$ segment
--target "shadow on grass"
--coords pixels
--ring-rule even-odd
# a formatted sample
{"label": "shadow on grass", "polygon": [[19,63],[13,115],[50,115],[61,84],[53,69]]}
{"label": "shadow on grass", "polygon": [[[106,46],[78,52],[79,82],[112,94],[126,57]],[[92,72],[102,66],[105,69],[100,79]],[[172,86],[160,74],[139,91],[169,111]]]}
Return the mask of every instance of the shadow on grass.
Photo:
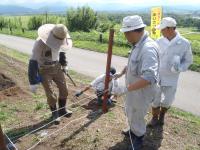
{"label": "shadow on grass", "polygon": [[[148,127],[147,128],[146,134],[144,138],[143,148],[140,150],[158,150],[161,146],[162,141],[163,137],[163,126],[157,126],[156,128],[152,128]],[[122,141],[118,143],[112,147],[109,148],[109,150],[131,150],[131,146],[130,139],[128,137],[124,137],[123,141]]]}

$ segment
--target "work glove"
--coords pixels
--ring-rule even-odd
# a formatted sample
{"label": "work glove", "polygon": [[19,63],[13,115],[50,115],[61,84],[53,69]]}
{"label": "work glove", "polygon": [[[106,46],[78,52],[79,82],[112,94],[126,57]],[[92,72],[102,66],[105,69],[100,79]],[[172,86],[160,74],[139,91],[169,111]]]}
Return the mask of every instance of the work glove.
{"label": "work glove", "polygon": [[62,66],[63,71],[67,74],[68,74],[68,70],[69,70],[68,66]]}
{"label": "work glove", "polygon": [[113,96],[114,95],[120,96],[126,94],[128,91],[127,87],[123,86],[119,86],[115,88],[114,88],[112,92]]}
{"label": "work glove", "polygon": [[117,73],[113,75],[113,76],[115,80],[121,77],[122,76],[121,73]]}
{"label": "work glove", "polygon": [[74,95],[77,97],[78,97],[84,93],[81,91],[78,92]]}
{"label": "work glove", "polygon": [[35,85],[30,85],[30,91],[35,94],[36,94],[37,88],[38,88],[38,84],[33,84]]}
{"label": "work glove", "polygon": [[173,61],[173,67],[172,65],[171,70],[174,74],[175,73],[181,72],[182,68],[181,70],[180,63],[180,56],[176,56],[178,55],[174,56]]}

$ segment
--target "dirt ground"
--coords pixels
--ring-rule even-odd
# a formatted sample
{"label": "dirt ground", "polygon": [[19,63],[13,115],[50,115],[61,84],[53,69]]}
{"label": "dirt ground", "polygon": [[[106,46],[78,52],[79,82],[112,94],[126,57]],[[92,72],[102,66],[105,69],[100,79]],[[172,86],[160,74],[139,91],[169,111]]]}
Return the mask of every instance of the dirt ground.
{"label": "dirt ground", "polygon": [[[0,115],[1,119],[0,121],[5,132],[14,143],[19,150],[25,150],[29,149],[38,150],[126,150],[130,145],[130,140],[121,134],[122,129],[127,128],[126,118],[124,114],[123,103],[123,99],[121,98],[117,99],[117,103],[110,107],[108,112],[104,114],[100,111],[102,107],[97,106],[95,97],[93,91],[87,92],[87,95],[84,95],[77,99],[73,96],[75,92],[86,85],[82,83],[78,83],[78,87],[74,88],[68,80],[67,80],[69,89],[68,104],[68,108],[74,112],[71,118],[61,118],[61,123],[58,125],[50,124],[31,134],[28,133],[50,122],[50,116],[51,114],[47,105],[43,89],[40,87],[36,96],[29,92],[29,86],[27,76],[27,65],[19,61],[15,60],[10,61],[10,58],[2,54],[0,56]],[[182,118],[167,114],[166,125],[155,128],[156,129],[147,128],[147,133],[145,136],[143,150],[158,150],[200,150],[200,126],[191,121],[191,123]],[[149,121],[149,114],[147,118]]]}

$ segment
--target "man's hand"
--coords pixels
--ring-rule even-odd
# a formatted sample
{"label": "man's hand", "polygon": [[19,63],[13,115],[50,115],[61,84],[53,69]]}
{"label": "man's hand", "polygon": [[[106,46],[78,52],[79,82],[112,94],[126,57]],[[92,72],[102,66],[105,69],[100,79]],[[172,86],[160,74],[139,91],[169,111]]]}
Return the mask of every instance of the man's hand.
{"label": "man's hand", "polygon": [[118,73],[114,74],[114,78],[115,80],[119,78],[126,73],[127,67],[126,65],[120,73]]}
{"label": "man's hand", "polygon": [[30,85],[30,91],[35,94],[36,94],[37,88],[38,88],[38,84],[33,84],[35,85]]}
{"label": "man's hand", "polygon": [[77,97],[78,97],[84,93],[81,91],[78,92],[74,95]]}
{"label": "man's hand", "polygon": [[120,96],[126,94],[128,91],[127,87],[123,86],[120,86],[118,87],[114,89],[113,88],[112,94],[118,96]]}

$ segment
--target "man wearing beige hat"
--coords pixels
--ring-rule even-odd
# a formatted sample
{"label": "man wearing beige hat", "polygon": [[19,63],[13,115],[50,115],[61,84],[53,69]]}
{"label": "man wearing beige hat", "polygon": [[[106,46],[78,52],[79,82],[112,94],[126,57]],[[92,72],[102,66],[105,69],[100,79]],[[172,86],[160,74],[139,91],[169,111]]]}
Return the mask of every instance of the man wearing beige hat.
{"label": "man wearing beige hat", "polygon": [[114,94],[121,95],[125,94],[126,97],[125,102],[125,109],[129,124],[130,128],[122,133],[130,136],[133,142],[133,146],[135,150],[141,149],[144,135],[146,131],[146,125],[144,117],[147,113],[149,107],[153,100],[155,96],[155,92],[157,89],[158,78],[159,56],[159,49],[157,44],[150,38],[149,38],[148,34],[144,29],[145,25],[142,20],[141,16],[134,15],[136,16],[128,16],[123,19],[122,27],[120,31],[124,33],[125,37],[132,46],[131,52],[128,59],[128,63],[121,73],[117,74],[115,78],[118,78],[125,74],[125,81],[126,79],[125,85],[127,86],[122,86],[115,89]]}
{"label": "man wearing beige hat", "polygon": [[[48,105],[49,105],[52,112],[52,117],[55,121],[55,124],[59,124],[60,120],[59,116],[69,116],[73,113],[66,109],[66,103],[68,92],[66,83],[63,71],[67,71],[67,63],[65,51],[71,49],[72,45],[72,41],[69,36],[67,28],[62,24],[46,24],[39,27],[38,32],[38,37],[35,42],[32,52],[32,55],[29,62],[28,74],[29,76],[30,88],[33,93],[35,93],[39,83],[41,82],[45,91],[47,98]],[[58,87],[59,95],[57,99],[57,97],[53,90],[53,84],[52,86],[53,80]],[[57,111],[56,103],[58,99],[59,110]]]}
{"label": "man wearing beige hat", "polygon": [[191,47],[189,41],[184,38],[180,35],[176,29],[176,20],[170,17],[166,17],[162,19],[161,24],[156,27],[157,29],[161,30],[163,37],[159,38],[157,42],[160,48],[160,67],[159,71],[160,75],[160,88],[152,106],[152,118],[149,124],[151,126],[155,126],[159,124],[162,125],[164,124],[164,120],[165,114],[170,107],[172,103],[174,100],[177,87],[177,84],[180,72],[186,71],[192,62],[192,54]]}

